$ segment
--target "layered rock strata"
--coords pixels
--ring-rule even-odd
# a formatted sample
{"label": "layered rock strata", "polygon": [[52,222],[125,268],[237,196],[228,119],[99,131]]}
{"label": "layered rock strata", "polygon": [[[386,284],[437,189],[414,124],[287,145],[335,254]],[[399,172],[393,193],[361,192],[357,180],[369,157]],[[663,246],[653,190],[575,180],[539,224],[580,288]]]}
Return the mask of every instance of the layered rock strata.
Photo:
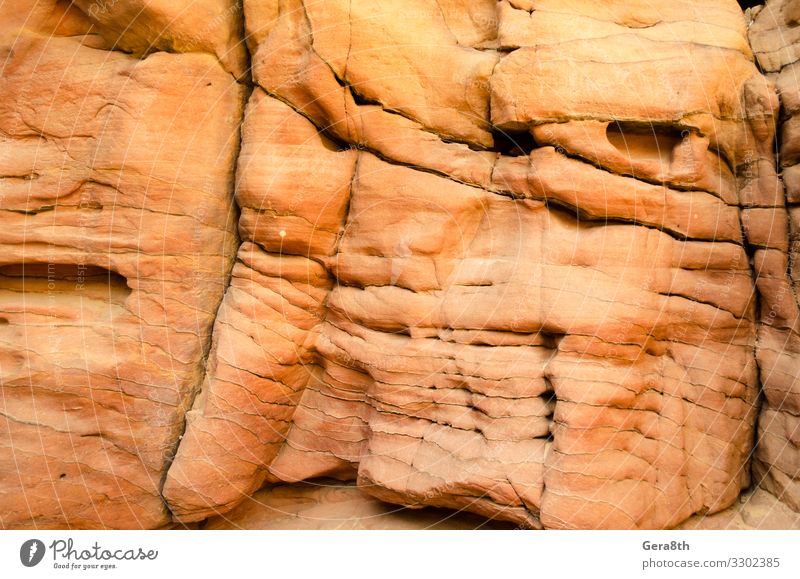
{"label": "layered rock strata", "polygon": [[[418,1],[407,4],[356,1],[245,3],[255,88],[246,117],[237,191],[245,239],[241,269],[253,294],[269,288],[256,319],[279,322],[243,333],[229,324],[221,331],[211,374],[166,483],[165,495],[178,520],[193,521],[230,508],[265,481],[294,482],[322,476],[356,479],[363,492],[402,505],[461,508],[531,527],[670,527],[694,513],[721,511],[747,486],[759,388],[755,355],[758,316],[750,258],[784,242],[771,228],[780,195],[772,149],[777,99],[753,62],[740,9],[731,2],[687,2],[654,9],[641,2],[600,9],[591,2],[476,2],[468,8]],[[234,286],[225,298],[225,319],[250,307]],[[567,16],[588,23],[585,27],[552,25]],[[272,265],[255,267],[253,254]]]}
{"label": "layered rock strata", "polygon": [[213,55],[197,53],[171,54],[159,52],[138,58],[112,50],[94,35],[97,28],[74,6],[58,1],[11,2],[0,5],[0,176],[0,389],[0,526],[7,528],[153,528],[171,520],[160,491],[184,425],[184,415],[202,381],[212,322],[226,286],[237,242],[235,209],[231,197],[244,91]]}
{"label": "layered rock strata", "polygon": [[797,26],[800,22],[800,5],[796,2],[770,1],[755,15],[749,31],[751,42],[759,64],[776,87],[781,103],[781,113],[778,146],[781,173],[785,196],[772,211],[771,218],[764,210],[765,220],[771,221],[774,241],[756,253],[756,261],[767,273],[761,276],[762,312],[759,334],[759,362],[764,395],[764,403],[758,421],[758,437],[753,470],[759,484],[796,510],[800,510],[800,318],[797,311],[800,300],[800,244],[800,136],[798,132],[800,104],[800,37]]}
{"label": "layered rock strata", "polygon": [[[41,0],[0,7],[3,74],[0,83],[0,202],[8,224],[0,236],[0,372],[5,429],[0,436],[0,526],[154,527],[173,521],[187,524],[231,511],[262,486],[324,478],[354,481],[361,493],[399,506],[455,508],[527,528],[664,528],[725,509],[751,484],[750,455],[757,480],[796,510],[798,469],[794,397],[797,325],[792,124],[793,3],[771,2],[749,22],[731,0],[593,2],[589,0],[244,0],[65,2]],[[778,178],[774,145],[779,106],[772,80],[777,80],[786,121],[780,133],[783,182]],[[789,41],[773,46],[783,26]]]}

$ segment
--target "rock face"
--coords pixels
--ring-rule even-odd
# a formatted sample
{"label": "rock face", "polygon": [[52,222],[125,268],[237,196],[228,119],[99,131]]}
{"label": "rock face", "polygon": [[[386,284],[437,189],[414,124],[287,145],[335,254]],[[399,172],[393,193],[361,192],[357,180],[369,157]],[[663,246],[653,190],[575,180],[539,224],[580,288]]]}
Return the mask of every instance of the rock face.
{"label": "rock face", "polygon": [[[559,32],[548,25],[565,7],[541,1],[529,10],[503,2],[491,19],[491,2],[451,8],[472,26],[453,31],[445,8],[419,0],[399,19],[397,2],[349,2],[245,4],[256,86],[245,118],[237,194],[245,243],[240,251],[242,285],[234,284],[225,299],[205,395],[198,400],[165,487],[165,497],[179,520],[193,521],[230,508],[267,480],[293,482],[321,476],[356,478],[361,490],[392,503],[463,508],[533,527],[659,527],[675,525],[695,512],[722,510],[746,487],[757,399],[756,318],[747,250],[762,216],[750,207],[773,204],[779,193],[771,148],[776,99],[752,62],[740,9],[725,2],[688,25],[683,4],[654,12],[636,4],[607,13],[575,39],[572,26]],[[567,9],[577,18],[597,18],[593,2],[571,2]],[[725,32],[708,38],[702,18],[717,18]],[[258,320],[245,333],[228,319]],[[684,74],[687,50],[698,72]],[[416,48],[409,32],[432,41]]]}
{"label": "rock face", "polygon": [[170,520],[161,495],[161,484],[184,426],[184,414],[201,382],[212,324],[227,282],[237,242],[231,193],[243,94],[232,78],[211,55],[155,53],[143,59],[95,48],[84,42],[93,29],[89,21],[67,2],[19,2],[0,5],[2,74],[0,78],[0,205],[3,227],[0,236],[0,523],[4,528],[159,527]]}
{"label": "rock face", "polygon": [[758,421],[759,431],[753,470],[760,484],[794,509],[800,512],[800,316],[798,312],[800,301],[800,194],[800,114],[800,63],[800,35],[796,26],[800,21],[800,4],[790,1],[772,0],[758,12],[750,29],[750,38],[759,63],[776,86],[782,104],[779,155],[786,203],[774,208],[771,218],[765,209],[764,219],[773,221],[774,242],[756,254],[756,263],[765,273],[760,281],[761,294],[767,298],[762,304],[762,323],[759,330],[759,362],[765,399]]}
{"label": "rock face", "polygon": [[[186,524],[231,511],[252,526],[290,524],[249,514],[243,500],[267,484],[284,503],[317,501],[317,495],[289,484],[323,477],[356,482],[326,502],[350,504],[352,493],[364,518],[383,513],[374,499],[413,508],[445,506],[530,528],[662,528],[726,509],[751,484],[750,455],[757,479],[790,507],[800,511],[797,415],[798,304],[790,238],[796,230],[791,169],[778,176],[773,146],[780,105],[771,80],[757,69],[740,6],[728,0],[594,2],[589,0],[281,0],[73,3],[42,1],[0,9],[4,65],[0,89],[0,161],[4,256],[0,271],[2,415],[8,429],[0,434],[0,525],[157,527],[171,519]],[[792,119],[800,85],[789,73],[794,51],[773,41],[795,18],[778,0],[757,13],[748,33],[762,68],[775,71],[785,113],[780,163],[794,166]]]}

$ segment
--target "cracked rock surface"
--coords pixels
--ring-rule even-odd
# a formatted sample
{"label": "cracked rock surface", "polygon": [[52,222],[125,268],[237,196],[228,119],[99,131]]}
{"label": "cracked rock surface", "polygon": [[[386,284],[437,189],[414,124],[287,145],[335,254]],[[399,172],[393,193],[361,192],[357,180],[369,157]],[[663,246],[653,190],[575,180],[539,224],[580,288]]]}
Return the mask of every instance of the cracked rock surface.
{"label": "cracked rock surface", "polygon": [[[730,0],[679,0],[665,5],[639,0],[603,3],[586,0],[224,0],[75,2],[41,0],[0,4],[0,203],[0,424],[0,527],[151,527],[208,520],[204,528],[284,528],[303,518],[322,528],[436,527],[430,507],[468,511],[443,526],[509,525],[530,528],[667,528],[714,519],[710,526],[795,526],[800,503],[798,302],[795,243],[800,182],[793,126],[800,90],[795,68],[795,2],[773,0],[746,15]],[[753,483],[760,511],[728,510]],[[342,488],[307,483],[322,479],[343,481]]]}
{"label": "cracked rock surface", "polygon": [[767,222],[773,223],[772,232],[773,243],[767,244],[755,254],[757,267],[761,269],[760,290],[769,297],[762,305],[758,358],[764,395],[764,401],[758,421],[758,439],[753,466],[753,471],[760,485],[774,494],[796,511],[800,511],[800,317],[798,307],[800,300],[800,178],[800,135],[797,131],[800,107],[800,48],[800,38],[797,27],[800,22],[800,5],[796,2],[772,0],[756,14],[750,29],[750,37],[757,60],[775,86],[781,102],[780,137],[777,143],[785,202],[760,218],[762,231],[767,229]]}
{"label": "cracked rock surface", "polygon": [[0,4],[0,95],[0,212],[3,224],[0,245],[0,524],[7,528],[157,527],[171,520],[160,490],[184,424],[184,415],[202,381],[211,328],[227,282],[237,243],[235,212],[231,195],[244,91],[213,56],[201,53],[169,54],[158,52],[142,58],[96,48],[92,24],[76,7],[64,2],[16,2]]}

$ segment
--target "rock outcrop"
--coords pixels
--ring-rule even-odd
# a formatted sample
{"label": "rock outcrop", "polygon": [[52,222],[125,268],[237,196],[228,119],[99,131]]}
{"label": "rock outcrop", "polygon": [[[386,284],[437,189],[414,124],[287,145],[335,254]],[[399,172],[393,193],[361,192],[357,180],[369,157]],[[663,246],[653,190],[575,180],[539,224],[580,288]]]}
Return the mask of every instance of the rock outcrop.
{"label": "rock outcrop", "polygon": [[[243,209],[241,227],[258,247],[243,245],[243,265],[268,259],[248,287],[279,293],[256,318],[281,317],[270,332],[257,326],[246,335],[227,324],[213,362],[227,377],[209,381],[167,480],[165,495],[178,519],[190,522],[230,508],[266,480],[293,482],[321,476],[357,478],[361,490],[392,503],[462,508],[534,527],[659,527],[676,525],[694,512],[722,510],[746,487],[757,401],[756,322],[748,249],[764,224],[761,206],[773,207],[779,194],[771,149],[776,100],[752,61],[740,9],[724,2],[687,24],[684,4],[652,11],[636,3],[598,15],[593,2],[533,3],[532,10],[502,2],[494,19],[485,18],[491,3],[470,3],[470,35],[452,30],[446,8],[418,0],[399,19],[396,2],[277,2],[273,11],[245,6],[256,87],[246,115],[237,197]],[[553,28],[565,10],[593,26]],[[236,286],[224,300],[240,314],[247,304]],[[714,18],[723,32],[710,36],[702,18]],[[320,172],[311,184],[304,178],[310,163]],[[696,67],[686,75],[687,52]]]}
{"label": "rock outcrop", "polygon": [[800,28],[800,4],[791,1],[771,0],[756,15],[750,29],[750,39],[759,64],[776,86],[781,103],[779,155],[785,198],[773,211],[772,217],[764,210],[765,218],[771,220],[774,241],[756,254],[756,264],[766,273],[760,276],[762,323],[759,330],[759,362],[764,395],[764,402],[758,421],[759,430],[753,470],[759,484],[800,512],[800,315],[797,308],[800,303],[800,193],[800,89]]}
{"label": "rock outcrop", "polygon": [[1,527],[150,528],[166,524],[170,519],[160,488],[184,427],[184,415],[201,383],[212,323],[227,283],[237,244],[236,214],[231,195],[244,91],[212,55],[155,53],[141,59],[95,47],[92,24],[69,2],[11,2],[0,5],[0,95],[0,212],[3,226],[0,236],[0,516]]}
{"label": "rock outcrop", "polygon": [[[800,511],[797,406],[798,325],[794,239],[796,234],[793,121],[800,84],[794,76],[793,2],[772,1],[749,22],[733,0],[595,2],[588,0],[248,0],[39,2],[0,7],[3,76],[0,80],[0,206],[8,224],[0,234],[0,373],[5,430],[0,437],[2,526],[156,527],[172,521],[224,528],[226,512],[238,526],[290,524],[279,518],[248,514],[245,499],[258,491],[299,514],[309,500],[333,504],[308,516],[325,518],[352,507],[362,515],[342,519],[344,526],[378,528],[365,520],[388,513],[378,500],[411,508],[446,507],[527,528],[666,528],[731,507],[754,478],[791,508]],[[355,483],[323,495],[297,483],[322,477]],[[774,146],[779,109],[775,74],[783,108],[779,179]],[[406,512],[390,525],[413,526]]]}

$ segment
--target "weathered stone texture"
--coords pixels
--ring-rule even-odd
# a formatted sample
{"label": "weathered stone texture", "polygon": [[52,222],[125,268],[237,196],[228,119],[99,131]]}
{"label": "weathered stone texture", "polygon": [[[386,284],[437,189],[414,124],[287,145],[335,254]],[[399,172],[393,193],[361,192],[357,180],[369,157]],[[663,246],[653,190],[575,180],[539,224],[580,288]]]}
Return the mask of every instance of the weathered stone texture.
{"label": "weathered stone texture", "polygon": [[762,295],[758,358],[764,395],[764,402],[758,421],[759,428],[753,469],[757,482],[795,510],[800,511],[800,316],[797,311],[800,300],[800,270],[797,263],[800,258],[800,183],[797,179],[800,141],[796,128],[800,118],[800,80],[797,76],[800,38],[797,27],[800,16],[800,3],[772,0],[756,14],[750,29],[750,39],[759,64],[776,87],[781,101],[780,139],[777,143],[785,195],[774,209],[762,209],[753,225],[760,237],[754,260],[755,266],[760,273],[759,286]]}
{"label": "weathered stone texture", "polygon": [[[378,528],[366,519],[387,514],[375,499],[406,506],[455,508],[527,528],[665,528],[727,509],[751,483],[751,455],[757,480],[792,508],[799,509],[797,250],[800,142],[794,123],[800,95],[794,72],[794,2],[771,1],[747,20],[733,0],[595,2],[591,0],[256,0],[40,2],[1,7],[0,206],[6,220],[0,235],[0,371],[5,432],[0,437],[2,526],[159,526],[171,519],[186,524],[233,511],[231,522],[212,518],[208,528],[290,524],[247,509],[245,499],[256,492],[299,515],[315,500],[310,516],[338,516],[348,504],[361,515],[342,520],[345,526]],[[298,483],[322,477],[350,482],[344,490],[318,492]],[[773,144],[781,113],[780,180]],[[79,292],[75,281],[80,264],[91,266]]]}
{"label": "weathered stone texture", "polygon": [[[279,368],[249,357],[238,364],[241,374],[226,401],[242,386],[247,394],[222,421],[236,423],[198,463],[200,439],[211,431],[222,383],[210,382],[185,443],[167,481],[169,504],[182,521],[192,521],[231,507],[264,480],[294,482],[322,476],[356,479],[361,490],[392,503],[463,508],[533,527],[664,527],[676,525],[694,513],[723,510],[747,486],[758,395],[756,349],[757,315],[749,251],[768,258],[786,242],[771,226],[780,194],[771,146],[778,101],[752,61],[742,12],[731,2],[689,2],[660,9],[638,2],[599,8],[591,2],[500,3],[491,19],[485,3],[471,3],[472,41],[450,27],[448,15],[458,7],[415,1],[400,18],[397,2],[261,2],[244,5],[256,90],[251,100],[237,190],[244,211],[240,226],[275,263],[311,261],[328,275],[292,270],[279,274],[282,299],[294,304],[297,287],[319,289],[304,319],[283,305],[276,332],[238,340],[239,347],[281,352]],[[261,381],[281,383],[292,398],[254,412],[253,402],[271,391]],[[303,149],[286,133],[284,115],[269,119],[264,110],[282,110],[308,145]],[[587,23],[583,27],[551,25],[565,9]],[[318,179],[303,179],[311,157]],[[225,297],[238,305],[238,285]],[[713,34],[707,20],[721,23]]]}
{"label": "weathered stone texture", "polygon": [[153,528],[170,520],[161,495],[161,484],[183,428],[184,413],[201,383],[211,327],[227,281],[236,244],[235,211],[230,198],[243,91],[212,55],[154,53],[140,60],[121,53],[98,50],[83,43],[90,22],[66,2],[2,3],[0,102],[0,329],[0,524],[4,527],[102,527]]}

